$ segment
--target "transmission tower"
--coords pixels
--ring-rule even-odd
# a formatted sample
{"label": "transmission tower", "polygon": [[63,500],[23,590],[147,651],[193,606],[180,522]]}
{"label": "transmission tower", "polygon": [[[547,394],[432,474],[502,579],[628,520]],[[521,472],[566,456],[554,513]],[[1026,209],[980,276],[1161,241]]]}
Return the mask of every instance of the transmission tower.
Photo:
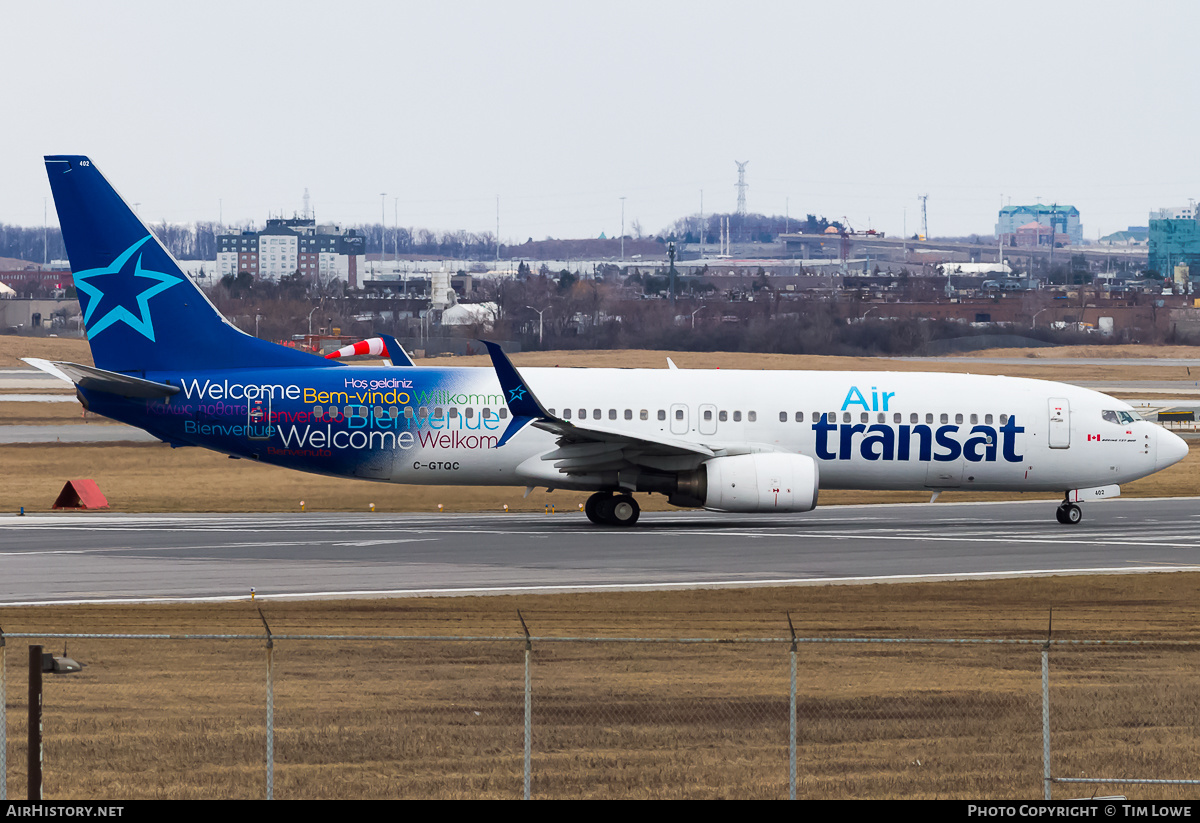
{"label": "transmission tower", "polygon": [[309,190],[305,187],[303,199],[303,217],[307,220],[310,216],[310,199]]}
{"label": "transmission tower", "polygon": [[737,214],[743,218],[746,214],[746,190],[748,186],[745,181],[745,169],[749,161],[735,161],[738,168],[738,180],[737,187],[738,191],[737,210]]}
{"label": "transmission tower", "polygon": [[928,240],[929,236],[927,226],[927,220],[926,203],[927,205],[928,194],[918,196],[922,203],[922,240]]}

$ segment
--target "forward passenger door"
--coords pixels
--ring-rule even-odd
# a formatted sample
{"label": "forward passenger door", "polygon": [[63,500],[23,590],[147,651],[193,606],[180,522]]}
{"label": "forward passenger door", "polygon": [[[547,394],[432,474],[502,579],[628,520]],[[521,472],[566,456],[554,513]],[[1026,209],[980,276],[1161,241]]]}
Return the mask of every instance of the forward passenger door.
{"label": "forward passenger door", "polygon": [[1065,449],[1070,447],[1070,413],[1069,400],[1065,398],[1052,398],[1048,400],[1049,420],[1049,447],[1053,449]]}

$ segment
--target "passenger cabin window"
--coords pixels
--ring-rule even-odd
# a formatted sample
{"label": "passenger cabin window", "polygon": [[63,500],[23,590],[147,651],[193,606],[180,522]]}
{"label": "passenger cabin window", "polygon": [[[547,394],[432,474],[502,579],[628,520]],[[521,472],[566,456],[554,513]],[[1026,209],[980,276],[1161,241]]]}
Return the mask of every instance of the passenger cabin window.
{"label": "passenger cabin window", "polygon": [[624,419],[628,421],[633,419],[633,413],[631,409],[624,409]]}
{"label": "passenger cabin window", "polygon": [[499,409],[499,415],[500,419],[507,419],[508,415],[508,411],[507,407]]}
{"label": "passenger cabin window", "polygon": [[602,409],[593,409],[593,419],[598,420],[602,419]]}
{"label": "passenger cabin window", "polygon": [[843,418],[842,423],[851,423],[851,412],[843,412]]}
{"label": "passenger cabin window", "polygon": [[459,415],[457,407],[450,407],[448,413],[448,417],[452,419],[457,418]]}
{"label": "passenger cabin window", "polygon": [[617,420],[617,409],[610,409],[608,413],[608,420]]}
{"label": "passenger cabin window", "polygon": [[649,419],[648,414],[648,410],[644,409],[639,411],[639,420],[645,421]]}
{"label": "passenger cabin window", "polygon": [[780,411],[779,414],[779,422],[786,422],[788,414],[784,411]]}
{"label": "passenger cabin window", "polygon": [[894,413],[893,420],[893,424],[900,424],[902,421],[902,415],[899,413]]}
{"label": "passenger cabin window", "polygon": [[485,419],[489,419],[493,416],[490,408],[484,408],[482,411],[482,417]]}
{"label": "passenger cabin window", "polygon": [[563,410],[563,419],[568,420],[572,420],[572,410],[568,408]]}
{"label": "passenger cabin window", "polygon": [[985,424],[990,425],[993,423],[993,414],[986,414],[984,420],[985,420]]}
{"label": "passenger cabin window", "polygon": [[733,411],[733,422],[740,422],[742,418],[742,414],[741,411]]}
{"label": "passenger cabin window", "polygon": [[657,419],[660,421],[666,421],[666,411],[661,409],[657,413]]}
{"label": "passenger cabin window", "polygon": [[723,410],[718,412],[718,418],[719,422],[726,422],[728,419],[728,412]]}
{"label": "passenger cabin window", "polygon": [[926,413],[925,424],[932,424],[934,421],[934,417],[932,413]]}
{"label": "passenger cabin window", "polygon": [[747,414],[747,422],[756,422],[756,411],[749,411]]}
{"label": "passenger cabin window", "polygon": [[1008,421],[1008,414],[1001,414],[999,417],[999,422],[1001,426],[1005,425]]}
{"label": "passenger cabin window", "polygon": [[959,413],[955,415],[955,424],[962,424],[964,420],[963,414]]}
{"label": "passenger cabin window", "polygon": [[860,416],[860,422],[864,424],[869,422],[869,414],[866,412],[862,412]]}
{"label": "passenger cabin window", "polygon": [[940,420],[941,424],[947,424],[949,421],[949,415],[946,413],[940,413]]}
{"label": "passenger cabin window", "polygon": [[795,422],[804,422],[804,413],[798,410],[795,414]]}

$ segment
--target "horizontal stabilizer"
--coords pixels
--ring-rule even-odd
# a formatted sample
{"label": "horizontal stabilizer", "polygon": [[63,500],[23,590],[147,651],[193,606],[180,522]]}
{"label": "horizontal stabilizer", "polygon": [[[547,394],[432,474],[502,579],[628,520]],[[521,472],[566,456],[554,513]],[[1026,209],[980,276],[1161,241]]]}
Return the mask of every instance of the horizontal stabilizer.
{"label": "horizontal stabilizer", "polygon": [[181,387],[170,385],[70,362],[47,361],[34,358],[26,358],[25,362],[61,379],[64,377],[79,387],[89,390],[105,392],[125,397],[152,398],[168,397],[178,393]]}

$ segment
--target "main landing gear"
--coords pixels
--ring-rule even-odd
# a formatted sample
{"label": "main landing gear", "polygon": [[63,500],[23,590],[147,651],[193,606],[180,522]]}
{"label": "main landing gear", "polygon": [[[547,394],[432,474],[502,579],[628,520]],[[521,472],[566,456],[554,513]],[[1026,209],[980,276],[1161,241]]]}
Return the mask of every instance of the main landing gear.
{"label": "main landing gear", "polygon": [[1082,519],[1082,511],[1078,505],[1069,502],[1065,501],[1058,507],[1056,514],[1056,519],[1060,524],[1069,525],[1074,525],[1080,523]]}
{"label": "main landing gear", "polygon": [[607,492],[600,492],[590,496],[587,500],[584,507],[585,513],[589,520],[599,525],[632,527],[638,520],[640,513],[640,507],[632,495],[626,494],[613,495]]}

